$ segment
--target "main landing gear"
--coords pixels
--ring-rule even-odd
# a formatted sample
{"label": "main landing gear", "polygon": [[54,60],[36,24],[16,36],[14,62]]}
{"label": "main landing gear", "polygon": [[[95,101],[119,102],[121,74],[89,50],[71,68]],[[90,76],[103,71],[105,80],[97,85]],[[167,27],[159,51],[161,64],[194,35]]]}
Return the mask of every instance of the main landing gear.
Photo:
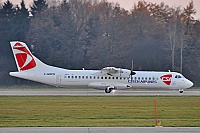
{"label": "main landing gear", "polygon": [[116,89],[112,87],[107,87],[105,90],[106,93],[108,93],[112,92],[112,90]]}

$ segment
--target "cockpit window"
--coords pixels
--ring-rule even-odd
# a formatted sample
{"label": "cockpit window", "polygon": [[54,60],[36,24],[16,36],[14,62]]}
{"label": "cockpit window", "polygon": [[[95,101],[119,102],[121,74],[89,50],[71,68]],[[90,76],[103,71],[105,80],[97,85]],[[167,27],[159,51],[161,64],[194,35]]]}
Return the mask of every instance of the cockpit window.
{"label": "cockpit window", "polygon": [[182,76],[180,75],[176,75],[175,78],[182,78]]}

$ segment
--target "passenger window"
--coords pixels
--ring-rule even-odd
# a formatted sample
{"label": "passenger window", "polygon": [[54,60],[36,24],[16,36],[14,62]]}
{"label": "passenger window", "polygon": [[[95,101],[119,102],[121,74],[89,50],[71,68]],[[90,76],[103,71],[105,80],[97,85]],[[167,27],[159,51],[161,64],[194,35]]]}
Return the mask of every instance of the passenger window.
{"label": "passenger window", "polygon": [[82,79],[84,79],[84,76],[82,76]]}
{"label": "passenger window", "polygon": [[100,78],[103,79],[103,76]]}

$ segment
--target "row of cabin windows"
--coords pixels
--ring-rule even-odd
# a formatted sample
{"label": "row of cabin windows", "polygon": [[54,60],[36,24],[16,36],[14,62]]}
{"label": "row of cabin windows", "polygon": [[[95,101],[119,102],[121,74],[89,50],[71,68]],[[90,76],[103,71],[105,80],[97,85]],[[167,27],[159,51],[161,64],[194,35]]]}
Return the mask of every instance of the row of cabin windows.
{"label": "row of cabin windows", "polygon": [[[120,80],[118,79],[123,80],[121,79],[127,80],[131,78],[123,77],[112,77],[98,76],[64,76],[64,78],[73,79],[114,79],[112,80],[116,79]],[[158,78],[151,77],[153,78],[149,77],[150,78],[146,77],[134,77],[131,79],[136,80],[156,80],[154,79],[158,80]]]}
{"label": "row of cabin windows", "polygon": [[122,79],[120,80],[124,79],[125,80],[129,78],[123,77],[125,78],[119,77],[110,77],[96,76],[64,76],[64,78],[73,79]]}

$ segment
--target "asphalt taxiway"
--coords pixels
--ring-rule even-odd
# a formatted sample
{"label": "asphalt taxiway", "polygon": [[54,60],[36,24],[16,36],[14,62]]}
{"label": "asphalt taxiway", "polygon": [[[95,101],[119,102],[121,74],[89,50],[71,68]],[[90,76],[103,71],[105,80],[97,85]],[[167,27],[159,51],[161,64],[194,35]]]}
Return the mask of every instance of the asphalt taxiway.
{"label": "asphalt taxiway", "polygon": [[14,128],[0,128],[0,133],[56,133],[54,132],[59,133],[156,133],[184,133],[198,133],[200,132],[200,128],[198,127],[16,127],[18,128],[12,127]]}
{"label": "asphalt taxiway", "polygon": [[58,95],[81,96],[96,96],[117,95],[134,96],[152,96],[156,95],[171,96],[183,96],[181,95],[190,96],[200,96],[200,91],[184,91],[184,93],[179,93],[179,91],[171,91],[173,90],[165,91],[125,91],[121,90],[112,92],[110,93],[106,93],[102,90],[86,91],[67,91],[69,90],[64,91],[48,90],[36,90],[38,91],[32,90],[1,90],[0,92],[0,96],[35,96],[33,95],[40,96],[44,95],[47,96],[47,95],[54,96]]}

